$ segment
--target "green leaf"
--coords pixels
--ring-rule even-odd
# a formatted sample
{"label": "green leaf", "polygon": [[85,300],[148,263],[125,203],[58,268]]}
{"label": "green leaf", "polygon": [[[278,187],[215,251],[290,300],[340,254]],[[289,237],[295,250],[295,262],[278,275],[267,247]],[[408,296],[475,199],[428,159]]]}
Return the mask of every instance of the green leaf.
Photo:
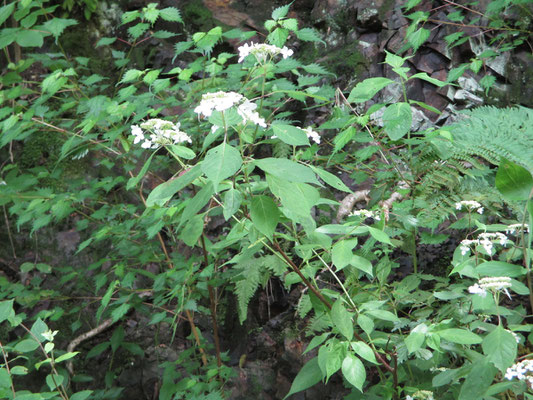
{"label": "green leaf", "polygon": [[6,320],[15,316],[15,313],[13,307],[14,300],[12,298],[11,300],[7,300],[3,301],[0,302],[0,323]]}
{"label": "green leaf", "polygon": [[197,48],[208,54],[212,51],[217,42],[221,39],[222,35],[222,30],[220,27],[216,27],[207,32],[208,33],[202,32],[195,33],[192,37],[195,44]]}
{"label": "green leaf", "polygon": [[451,329],[447,329],[437,332],[437,333],[441,338],[451,342],[465,345],[478,344],[482,342],[481,338],[477,335],[470,331],[463,329],[453,328],[449,328]]}
{"label": "green leaf", "polygon": [[192,168],[178,178],[172,179],[156,187],[150,194],[146,200],[147,207],[151,207],[157,204],[160,206],[164,205],[174,194],[188,185],[201,175],[202,175],[201,164],[198,164]]}
{"label": "green leaf", "polygon": [[310,166],[313,171],[326,183],[336,189],[342,191],[349,193],[353,193],[342,181],[342,180],[333,174],[318,167]]}
{"label": "green leaf", "polygon": [[504,374],[507,368],[512,366],[517,355],[517,343],[513,334],[505,329],[500,324],[496,328],[485,337],[482,343],[482,349],[488,360],[492,363]]}
{"label": "green leaf", "polygon": [[[58,390],[60,385],[63,383],[64,377],[63,375],[51,374],[50,374],[46,376],[45,380],[50,390]],[[18,399],[23,398],[23,396],[17,396]]]}
{"label": "green leaf", "polygon": [[347,381],[355,387],[362,392],[364,383],[366,379],[366,372],[363,363],[354,355],[349,353],[345,358],[342,363],[342,367],[341,368],[343,375]]}
{"label": "green leaf", "polygon": [[290,145],[297,146],[303,145],[310,146],[309,140],[304,130],[300,128],[291,125],[279,123],[273,123],[272,128],[274,135],[278,137],[282,141]]}
{"label": "green leaf", "polygon": [[303,354],[304,355],[308,352],[319,346],[329,337],[330,333],[326,332],[325,333],[313,337],[309,343],[309,344]]}
{"label": "green leaf", "polygon": [[348,98],[348,102],[353,103],[351,102],[360,103],[365,102],[373,98],[375,94],[390,84],[395,83],[394,81],[387,78],[378,77],[376,78],[372,78],[366,79],[362,82],[358,83],[351,91]]}
{"label": "green leaf", "polygon": [[70,400],[85,400],[89,398],[89,396],[94,392],[91,390],[84,390],[79,392],[78,392],[70,396]]}
{"label": "green leaf", "polygon": [[119,306],[113,310],[111,314],[112,320],[114,322],[118,321],[121,318],[128,312],[131,307],[131,305],[127,303],[124,303]]}
{"label": "green leaf", "polygon": [[485,393],[492,383],[497,371],[489,362],[487,358],[483,358],[483,360],[475,363],[472,367],[471,371],[467,376],[461,388],[458,398],[458,400],[466,400],[481,399],[485,398]]}
{"label": "green leaf", "polygon": [[173,7],[169,7],[159,10],[159,17],[166,21],[175,22],[179,22],[183,23],[183,20],[181,16],[180,12],[177,8]]}
{"label": "green leaf", "polygon": [[52,18],[44,23],[43,27],[53,35],[56,41],[65,29],[70,26],[78,24],[78,23],[75,19]]}
{"label": "green leaf", "polygon": [[179,226],[183,225],[186,222],[206,205],[209,201],[214,193],[214,189],[212,183],[208,182],[193,198],[189,200],[182,214],[180,221]]}
{"label": "green leaf", "polygon": [[388,244],[392,246],[393,245],[389,237],[386,233],[381,230],[372,227],[368,227],[368,230],[372,237],[380,242]]}
{"label": "green leaf", "polygon": [[167,145],[165,146],[171,150],[175,155],[184,159],[190,160],[195,158],[197,156],[196,155],[193,150],[187,147],[179,145]]}
{"label": "green leaf", "polygon": [[224,196],[223,205],[223,215],[226,221],[239,210],[242,200],[242,196],[241,192],[237,190],[232,188],[225,192]]}
{"label": "green leaf", "polygon": [[76,356],[80,352],[68,352],[56,358],[55,361],[57,363],[70,359]]}
{"label": "green leaf", "polygon": [[375,354],[371,347],[367,344],[361,341],[351,342],[351,346],[355,353],[360,357],[374,364],[379,365],[379,364],[375,356]]}
{"label": "green leaf", "polygon": [[284,28],[277,28],[269,34],[267,38],[270,43],[278,47],[283,47],[288,38],[289,34],[289,30]]}
{"label": "green leaf", "polygon": [[24,353],[29,352],[36,350],[39,346],[39,344],[36,340],[32,339],[25,339],[15,345],[14,350],[18,352]]}
{"label": "green leaf", "polygon": [[417,73],[413,75],[409,78],[409,80],[417,78],[426,81],[435,85],[439,87],[443,87],[448,85],[449,83],[438,80],[439,79],[431,78],[427,73],[423,72],[420,72],[422,73]]}
{"label": "green leaf", "polygon": [[250,213],[251,219],[255,227],[268,238],[271,240],[279,220],[279,211],[277,206],[271,198],[267,196],[255,196],[252,200],[250,207]]}
{"label": "green leaf", "polygon": [[287,16],[291,3],[288,4],[274,9],[271,15],[272,19],[276,21]]}
{"label": "green leaf", "polygon": [[119,84],[121,83],[125,83],[133,81],[137,81],[144,73],[145,72],[140,70],[134,69],[130,69],[125,72]]}
{"label": "green leaf", "polygon": [[278,178],[288,181],[295,182],[320,184],[317,179],[312,169],[307,166],[303,165],[287,159],[277,158],[262,158],[253,162],[262,170]]}
{"label": "green leaf", "polygon": [[405,62],[409,57],[401,57],[385,50],[386,54],[385,63],[396,69],[402,67]]}
{"label": "green leaf", "polygon": [[366,334],[370,335],[374,329],[374,324],[373,320],[369,317],[361,313],[360,313],[357,318],[357,323]]}
{"label": "green leaf", "polygon": [[407,38],[406,38],[408,42],[412,47],[413,48],[413,52],[416,52],[419,48],[429,37],[431,32],[427,29],[421,27],[407,36]]}
{"label": "green leaf", "polygon": [[15,39],[16,43],[23,47],[42,47],[43,43],[43,34],[35,30],[20,30],[17,35]]}
{"label": "green leaf", "polygon": [[115,37],[104,37],[100,39],[99,39],[95,47],[97,48],[101,46],[109,45],[115,42],[118,39]]}
{"label": "green leaf", "polygon": [[332,249],[332,260],[333,264],[337,267],[338,272],[351,263],[354,255],[352,250],[357,244],[357,239],[353,239],[351,240],[341,240],[334,245]]}
{"label": "green leaf", "polygon": [[363,257],[357,255],[353,255],[351,259],[350,264],[354,266],[356,268],[370,275],[371,276],[373,276],[373,270],[372,263],[367,259]]}
{"label": "green leaf", "polygon": [[332,340],[326,345],[320,347],[318,353],[318,364],[323,376],[325,376],[325,383],[327,384],[330,377],[340,369],[342,364],[342,359],[344,352],[343,346],[336,340]]}
{"label": "green leaf", "polygon": [[216,193],[219,184],[222,180],[232,176],[239,170],[242,164],[242,159],[239,151],[225,142],[208,151],[202,164],[201,169],[207,177],[213,184]]}
{"label": "green leaf", "polygon": [[126,186],[126,190],[129,190],[137,185],[139,181],[143,178],[147,171],[149,167],[153,157],[153,156],[157,153],[153,152],[145,163],[144,165],[137,176],[129,179]]}
{"label": "green leaf", "polygon": [[352,314],[349,313],[345,308],[341,300],[339,298],[334,304],[332,308],[330,313],[332,321],[339,331],[347,340],[351,341],[353,337],[354,333],[352,318]]}
{"label": "green leaf", "polygon": [[200,214],[201,215],[196,215],[191,218],[185,225],[182,230],[179,237],[187,246],[192,247],[198,242],[198,240],[202,234],[204,225],[204,215]]}
{"label": "green leaf", "polygon": [[286,208],[292,214],[291,218],[293,218],[298,222],[310,217],[310,212],[312,208],[320,198],[320,194],[317,189],[304,183],[293,183],[268,175],[267,176],[267,180],[269,187],[273,194],[281,199],[282,206]]}
{"label": "green leaf", "polygon": [[11,3],[0,7],[0,25],[2,25],[12,13],[14,9],[16,3],[15,1]]}
{"label": "green leaf", "polygon": [[496,175],[496,179],[495,183],[497,188],[506,200],[511,201],[521,201],[529,199],[533,188],[533,178],[528,170],[521,166],[502,158]]}
{"label": "green leaf", "polygon": [[386,321],[394,322],[398,322],[399,320],[397,316],[392,313],[388,311],[384,310],[374,309],[376,310],[367,310],[366,313],[367,314],[379,319]]}
{"label": "green leaf", "polygon": [[139,23],[135,25],[128,28],[128,32],[131,37],[135,40],[137,39],[145,33],[150,27],[151,26],[147,23]]}
{"label": "green leaf", "polygon": [[410,105],[408,103],[400,102],[389,105],[385,110],[383,114],[384,129],[391,140],[398,140],[408,133],[412,124],[412,113]]}
{"label": "green leaf", "polygon": [[43,342],[47,340],[42,334],[43,333],[49,330],[49,329],[46,323],[40,318],[38,318],[34,323],[31,328],[31,331],[40,342]]}
{"label": "green leaf", "polygon": [[488,261],[482,263],[474,269],[478,274],[482,276],[499,277],[512,277],[510,278],[520,277],[526,274],[527,270],[521,266],[508,263],[501,261]]}
{"label": "green leaf", "polygon": [[307,389],[312,386],[321,381],[322,377],[322,373],[319,367],[318,362],[318,358],[316,357],[306,363],[296,376],[292,384],[289,393],[283,398],[286,399],[293,394],[300,392]]}
{"label": "green leaf", "polygon": [[325,44],[325,43],[322,39],[319,34],[315,29],[311,28],[303,28],[296,31],[296,37],[300,40],[304,41],[317,42],[321,42]]}

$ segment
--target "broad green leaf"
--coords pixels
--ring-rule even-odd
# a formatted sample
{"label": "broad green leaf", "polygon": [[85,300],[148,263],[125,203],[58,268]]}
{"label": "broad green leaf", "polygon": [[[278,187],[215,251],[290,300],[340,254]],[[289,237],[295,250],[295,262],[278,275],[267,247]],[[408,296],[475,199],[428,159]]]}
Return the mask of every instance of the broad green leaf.
{"label": "broad green leaf", "polygon": [[283,47],[288,38],[289,34],[289,30],[287,29],[278,27],[267,36],[267,40],[272,44],[278,47]]}
{"label": "broad green leaf", "polygon": [[441,338],[451,342],[465,345],[478,344],[482,342],[482,339],[476,334],[470,331],[463,329],[453,328],[449,328],[451,329],[447,329],[437,332],[437,333]]}
{"label": "broad green leaf", "polygon": [[420,28],[408,35],[407,38],[408,43],[412,46],[413,50],[413,52],[416,52],[419,48],[429,37],[431,32],[427,29],[420,27]]}
{"label": "broad green leaf", "polygon": [[283,142],[293,146],[299,146],[304,145],[309,146],[310,144],[307,135],[303,129],[286,124],[278,123],[273,123],[272,128],[274,135],[278,137]]}
{"label": "broad green leaf", "polygon": [[80,352],[68,352],[56,358],[55,361],[57,363],[70,359],[76,356]]}
{"label": "broad green leaf", "polygon": [[250,209],[250,214],[252,222],[257,229],[268,238],[271,240],[279,220],[279,211],[277,206],[271,198],[267,196],[254,196],[251,202]]}
{"label": "broad green leaf", "polygon": [[313,171],[327,184],[338,190],[343,191],[349,193],[353,193],[342,181],[342,180],[335,175],[318,167],[310,166]]}
{"label": "broad green leaf", "polygon": [[352,314],[349,313],[345,308],[341,300],[339,298],[334,304],[332,308],[330,313],[332,321],[342,335],[346,337],[347,340],[351,341],[353,337],[354,333],[352,318]]}
{"label": "broad green leaf", "polygon": [[159,17],[166,21],[175,22],[183,22],[181,15],[178,9],[174,7],[168,7],[160,10],[159,11]]}
{"label": "broad green leaf", "polygon": [[351,240],[341,240],[334,245],[332,249],[332,260],[333,264],[337,267],[338,272],[351,263],[353,256],[352,250],[357,244],[357,239],[353,239]]}
{"label": "broad green leaf", "polygon": [[513,364],[517,355],[517,343],[513,334],[505,329],[500,324],[496,328],[485,337],[482,343],[482,348],[484,353],[489,361],[495,365],[502,374],[505,374],[506,369]]}
{"label": "broad green leaf", "polygon": [[224,196],[223,205],[223,215],[226,221],[233,215],[237,212],[240,207],[242,200],[242,196],[241,192],[232,188],[225,192]]}
{"label": "broad green leaf", "polygon": [[380,242],[391,245],[393,245],[388,235],[383,231],[372,227],[368,227],[368,230],[372,237]]}
{"label": "broad green leaf", "polygon": [[216,27],[207,32],[199,32],[195,33],[192,37],[195,44],[197,48],[208,54],[212,51],[217,42],[221,39],[222,35],[222,30],[220,27]]}
{"label": "broad green leaf", "polygon": [[395,83],[394,81],[387,78],[379,77],[373,78],[366,79],[362,82],[358,83],[352,90],[349,95],[347,100],[351,103],[360,103],[365,102],[373,98],[376,94],[378,92],[390,84]]}
{"label": "broad green leaf", "polygon": [[310,210],[316,203],[320,197],[318,190],[311,186],[304,183],[293,183],[268,175],[267,176],[267,181],[270,189],[274,195],[280,198],[283,207],[284,207],[293,214],[296,220],[300,221],[302,217],[310,217]]}
{"label": "broad green leaf", "polygon": [[512,162],[502,158],[496,175],[496,179],[495,183],[497,188],[506,200],[511,201],[520,201],[527,200],[531,195],[533,187],[533,178],[530,172],[523,167]]}
{"label": "broad green leaf", "polygon": [[14,350],[18,352],[24,353],[33,351],[39,347],[39,344],[36,340],[32,339],[25,339],[15,345]]}
{"label": "broad green leaf", "polygon": [[399,320],[397,316],[392,313],[388,311],[384,310],[374,309],[376,310],[368,310],[367,309],[366,314],[373,316],[372,317],[386,321],[394,322],[398,322]]}
{"label": "broad green leaf", "polygon": [[374,364],[379,365],[379,364],[375,356],[375,354],[371,347],[367,344],[361,341],[351,342],[351,346],[355,353],[360,357]]}
{"label": "broad green leaf", "polygon": [[313,337],[309,343],[309,344],[306,349],[303,353],[303,355],[310,351],[319,346],[328,338],[330,334],[329,332],[325,332],[325,333]]}
{"label": "broad green leaf", "polygon": [[412,113],[410,105],[408,103],[400,102],[389,105],[385,110],[382,117],[385,131],[391,140],[398,140],[408,133],[412,124]]}
{"label": "broad green leaf", "polygon": [[373,276],[373,267],[371,262],[367,259],[361,256],[355,255],[353,255],[350,261],[350,264],[354,266],[356,268],[370,275],[371,276]]}
{"label": "broad green leaf", "polygon": [[16,34],[15,42],[22,47],[42,47],[43,43],[43,34],[35,30],[21,30]]}
{"label": "broad green leaf", "polygon": [[475,270],[478,274],[482,276],[499,277],[509,277],[513,278],[520,277],[526,274],[527,270],[521,266],[508,263],[501,261],[486,261],[477,266]]}
{"label": "broad green leaf", "polygon": [[182,214],[179,225],[180,226],[187,222],[191,218],[198,212],[210,201],[211,197],[214,193],[212,182],[208,182],[193,198],[189,200]]}
{"label": "broad green leaf", "polygon": [[11,3],[0,7],[0,25],[2,25],[12,13],[14,9],[16,2],[14,1]]}
{"label": "broad green leaf", "polygon": [[366,334],[370,335],[374,329],[374,324],[373,319],[369,317],[361,313],[360,313],[357,318],[357,323]]}
{"label": "broad green leaf", "polygon": [[[417,73],[413,75],[409,78],[409,80],[417,78],[426,81],[435,85],[439,87],[443,87],[448,85],[449,83],[438,80],[439,79],[431,78],[427,73],[423,72],[420,72],[422,73]],[[419,104],[419,102],[416,103]],[[440,113],[440,112],[441,111],[437,112]]]}
{"label": "broad green leaf", "polygon": [[410,355],[421,348],[424,342],[426,337],[425,333],[419,332],[413,330],[408,336],[405,340],[405,343],[407,348],[409,352]]}
{"label": "broad green leaf", "polygon": [[[51,391],[59,389],[59,385],[63,384],[64,379],[64,375],[50,374],[46,376],[45,381]],[[23,396],[17,396],[18,400],[19,399]]]}
{"label": "broad green leaf", "polygon": [[137,81],[144,73],[145,72],[140,70],[134,69],[130,69],[125,72],[120,82],[118,83],[125,83],[133,81]]}
{"label": "broad green leaf", "polygon": [[464,400],[483,399],[486,392],[492,383],[497,372],[497,370],[489,362],[485,357],[483,360],[475,363],[472,368],[461,387],[460,394],[459,392],[458,400]]}
{"label": "broad green leaf", "polygon": [[43,24],[44,29],[50,32],[57,40],[62,33],[67,27],[78,24],[78,23],[75,19],[52,18]]}
{"label": "broad green leaf", "polygon": [[322,380],[322,373],[319,367],[318,362],[317,356],[306,363],[294,379],[289,392],[284,398],[284,400],[293,394],[300,392],[309,388]]}
{"label": "broad green leaf", "polygon": [[394,68],[399,68],[403,66],[405,62],[409,57],[401,57],[385,50],[386,54],[385,63],[389,65]]}
{"label": "broad green leaf", "polygon": [[70,396],[70,400],[85,400],[89,398],[89,396],[94,392],[91,390],[82,390],[84,391],[77,392]]}
{"label": "broad green leaf", "polygon": [[313,170],[307,166],[295,162],[287,159],[277,158],[262,158],[253,162],[262,170],[276,177],[284,180],[293,182],[312,183],[320,185]]}
{"label": "broad green leaf", "polygon": [[274,21],[276,21],[287,16],[291,3],[288,4],[280,7],[279,7],[273,10],[271,16]]}
{"label": "broad green leaf", "polygon": [[101,46],[109,45],[115,42],[117,39],[116,37],[112,38],[113,37],[104,37],[100,39],[99,39],[95,46],[97,48]]}
{"label": "broad green leaf", "polygon": [[341,369],[344,376],[346,380],[360,391],[362,392],[364,383],[366,379],[366,372],[363,363],[357,357],[352,354],[348,354],[343,361]]}
{"label": "broad green leaf", "polygon": [[111,313],[112,321],[115,322],[119,320],[121,318],[128,312],[131,307],[131,305],[127,303],[123,303],[112,311]]}
{"label": "broad green leaf", "polygon": [[319,42],[325,43],[322,39],[319,34],[315,29],[306,27],[306,28],[299,29],[296,33],[296,37],[300,40],[304,41]]}
{"label": "broad green leaf", "polygon": [[42,334],[43,333],[49,330],[49,329],[46,323],[40,318],[38,318],[34,323],[31,328],[31,331],[40,342],[43,342],[47,340]]}
{"label": "broad green leaf", "polygon": [[0,323],[6,320],[15,316],[15,313],[13,307],[14,300],[12,299],[10,300],[5,300],[0,302]]}
{"label": "broad green leaf", "polygon": [[158,186],[151,192],[146,200],[147,207],[151,207],[155,205],[163,206],[174,194],[188,185],[201,175],[202,175],[201,164],[198,164],[185,173],[177,178],[168,181]]}
{"label": "broad green leaf", "polygon": [[193,150],[187,147],[179,145],[166,145],[167,148],[171,150],[174,154],[181,158],[189,160],[193,159],[197,156],[196,155]]}
{"label": "broad green leaf", "polygon": [[239,151],[225,142],[224,142],[207,152],[204,160],[201,166],[202,171],[213,184],[215,192],[217,191],[219,183],[223,180],[232,176],[239,170],[242,164],[242,159]]}
{"label": "broad green leaf", "polygon": [[196,215],[189,219],[181,231],[179,238],[188,246],[193,247],[198,241],[198,240],[202,234],[204,225],[204,214],[199,214],[201,215]]}

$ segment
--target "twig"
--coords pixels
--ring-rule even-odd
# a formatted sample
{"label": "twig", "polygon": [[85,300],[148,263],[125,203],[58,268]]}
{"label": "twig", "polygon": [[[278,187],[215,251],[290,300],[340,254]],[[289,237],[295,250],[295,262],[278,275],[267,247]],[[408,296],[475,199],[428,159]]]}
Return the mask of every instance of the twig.
{"label": "twig", "polygon": [[[11,376],[10,368],[9,365],[6,352],[5,351],[4,346],[3,348],[1,341],[0,343],[0,348],[3,355],[6,370],[9,376],[10,375]],[[16,397],[16,393],[12,378],[10,379],[12,394],[13,392],[13,399],[17,398]]]}

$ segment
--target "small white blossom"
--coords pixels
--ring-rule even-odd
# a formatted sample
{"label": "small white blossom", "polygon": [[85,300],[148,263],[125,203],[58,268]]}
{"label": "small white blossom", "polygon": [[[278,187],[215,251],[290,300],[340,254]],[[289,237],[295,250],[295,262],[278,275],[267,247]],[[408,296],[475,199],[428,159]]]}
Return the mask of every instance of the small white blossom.
{"label": "small white blossom", "polygon": [[237,111],[243,119],[245,123],[249,121],[266,129],[266,123],[264,119],[260,117],[258,113],[254,111],[257,107],[257,104],[251,102],[247,100],[244,103],[237,107]]}
{"label": "small white blossom", "polygon": [[[155,149],[164,145],[177,144],[185,142],[192,143],[191,138],[184,132],[180,130],[180,123],[175,124],[169,121],[155,118],[141,123],[140,127],[135,125],[131,126],[131,133],[134,138],[133,144],[141,143],[141,147],[147,149]],[[145,132],[149,133],[149,137],[146,137]]]}
{"label": "small white blossom", "polygon": [[250,44],[246,43],[238,48],[239,53],[239,57],[238,62],[241,63],[250,54],[254,55],[256,59],[259,63],[263,63],[269,59],[281,54],[283,57],[285,59],[293,55],[294,51],[286,47],[280,48],[276,46],[267,44],[256,44],[252,42]]}
{"label": "small white blossom", "polygon": [[52,342],[53,341],[55,336],[58,332],[59,331],[55,331],[47,330],[41,334],[44,338],[50,342]]}
{"label": "small white blossom", "polygon": [[510,299],[510,295],[507,288],[512,287],[511,278],[507,277],[486,277],[481,279],[474,285],[469,287],[468,290],[471,294],[478,294],[485,297],[488,291],[495,293],[499,291],[504,292]]}
{"label": "small white blossom", "polygon": [[412,394],[412,396],[408,395],[406,396],[405,400],[434,400],[433,392],[432,391],[424,390],[419,390]]}
{"label": "small white blossom", "polygon": [[516,378],[527,383],[530,388],[533,388],[533,360],[527,359],[513,365],[507,369],[505,374],[505,378],[509,380]]}
{"label": "small white blossom", "polygon": [[317,132],[313,131],[312,127],[308,126],[310,127],[305,128],[304,130],[308,138],[314,141],[315,143],[320,144],[321,139],[320,138],[319,134]]}
{"label": "small white blossom", "polygon": [[516,343],[520,343],[520,337],[514,332],[507,329],[506,330],[506,331],[512,334],[515,339]]}
{"label": "small white blossom", "polygon": [[510,242],[507,236],[502,233],[498,232],[492,232],[494,233],[487,232],[489,233],[481,233],[478,237],[478,239],[470,240],[466,239],[460,242],[461,255],[465,255],[470,251],[470,247],[474,245],[481,245],[489,255],[492,255],[493,245],[496,240],[500,245],[505,246]]}
{"label": "small white blossom", "polygon": [[356,216],[366,218],[372,218],[378,221],[380,221],[380,216],[377,212],[364,209],[360,209],[362,210],[356,210],[349,214],[349,216]]}
{"label": "small white blossom", "polygon": [[529,227],[528,225],[518,224],[510,224],[512,225],[508,225],[505,231],[506,234],[515,234],[520,231],[524,230],[525,232],[529,233]]}
{"label": "small white blossom", "polygon": [[455,208],[460,211],[463,207],[469,211],[475,211],[480,214],[483,214],[484,210],[484,209],[479,202],[475,201],[468,201],[464,200],[466,201],[462,201],[455,203]]}

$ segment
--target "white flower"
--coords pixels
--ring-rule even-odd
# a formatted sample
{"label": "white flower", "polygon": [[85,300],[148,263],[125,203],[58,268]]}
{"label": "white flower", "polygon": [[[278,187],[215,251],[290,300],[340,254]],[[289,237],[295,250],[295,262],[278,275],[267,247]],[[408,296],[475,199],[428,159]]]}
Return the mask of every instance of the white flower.
{"label": "white flower", "polygon": [[512,224],[508,226],[507,227],[505,231],[506,234],[514,234],[522,230],[529,233],[529,227],[528,225],[518,224]]}
{"label": "white flower", "polygon": [[464,239],[460,244],[461,254],[463,255],[467,254],[470,250],[470,246],[475,245],[481,245],[489,255],[492,255],[493,245],[494,245],[493,241],[498,241],[499,245],[506,246],[509,242],[508,237],[502,233],[498,232],[491,233],[481,233],[478,237],[478,239],[470,240]]}
{"label": "white flower", "polygon": [[58,333],[58,331],[54,331],[48,330],[41,334],[44,338],[50,342],[51,342],[54,340],[54,336]]}
{"label": "white flower", "polygon": [[516,378],[519,380],[527,382],[529,387],[532,388],[533,386],[533,377],[531,374],[533,371],[533,360],[527,359],[515,364],[507,369],[505,374],[505,378],[509,380]]}
{"label": "white flower", "polygon": [[242,118],[245,123],[249,121],[266,129],[266,123],[264,119],[260,117],[258,113],[254,111],[257,107],[257,104],[251,102],[247,100],[244,103],[237,107],[237,111]]}
{"label": "white flower", "polygon": [[[141,147],[147,149],[155,149],[164,145],[177,144],[185,142],[192,143],[191,138],[184,132],[180,130],[180,123],[175,124],[169,121],[155,118],[141,123],[140,127],[135,125],[131,126],[131,132],[134,137],[134,144],[141,142]],[[145,135],[145,131],[150,132],[149,139]]]}
{"label": "white flower", "polygon": [[432,391],[422,390],[417,390],[412,396],[408,395],[406,396],[405,400],[434,400],[433,392]]}
{"label": "white flower", "polygon": [[284,46],[282,49],[276,46],[267,44],[256,44],[252,42],[250,44],[246,43],[238,48],[239,53],[239,57],[238,62],[241,63],[248,55],[253,54],[259,63],[263,63],[269,59],[281,54],[284,59],[293,55],[293,51]]}
{"label": "white flower", "polygon": [[475,201],[468,201],[464,200],[466,201],[462,201],[455,203],[455,208],[460,211],[463,207],[467,209],[468,211],[472,211],[475,210],[478,214],[483,214],[484,210],[484,209],[479,202]]}
{"label": "white flower", "polygon": [[357,216],[365,218],[372,218],[378,221],[381,219],[379,214],[377,212],[364,209],[360,209],[362,210],[356,210],[349,214],[349,216]]}
{"label": "white flower", "polygon": [[507,329],[506,330],[506,331],[512,334],[515,339],[516,343],[520,343],[520,337],[514,332]]}
{"label": "white flower", "polygon": [[318,133],[312,130],[312,126],[311,128],[310,126],[305,129],[304,130],[308,138],[314,141],[315,143],[320,144],[320,137]]}
{"label": "white flower", "polygon": [[481,279],[474,285],[469,287],[468,291],[473,294],[478,294],[485,298],[488,291],[495,293],[501,291],[505,293],[509,298],[511,297],[507,289],[512,286],[511,278],[507,277],[486,277]]}

